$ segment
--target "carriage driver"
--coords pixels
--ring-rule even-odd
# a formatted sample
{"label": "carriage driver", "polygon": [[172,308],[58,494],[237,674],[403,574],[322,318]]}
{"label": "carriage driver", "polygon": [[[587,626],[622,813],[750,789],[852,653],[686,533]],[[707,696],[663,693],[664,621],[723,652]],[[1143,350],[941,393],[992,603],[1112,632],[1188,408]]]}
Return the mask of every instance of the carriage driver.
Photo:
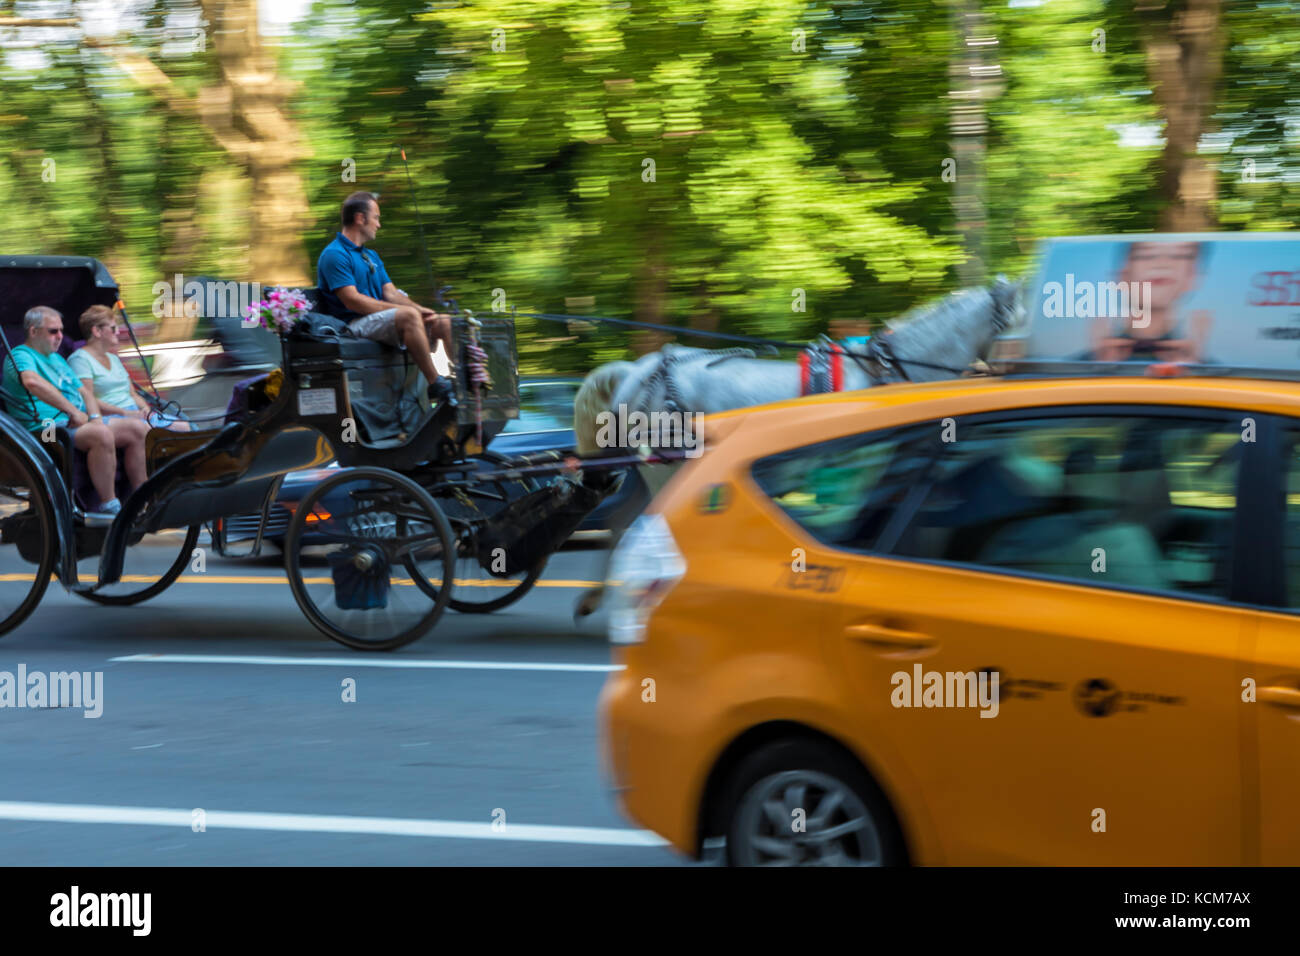
{"label": "carriage driver", "polygon": [[431,399],[440,400],[453,393],[451,380],[438,376],[431,352],[430,340],[442,341],[449,361],[452,356],[451,317],[415,303],[392,282],[378,254],[364,246],[376,236],[380,226],[380,208],[372,193],[361,191],[349,195],[342,204],[341,229],[318,257],[317,283],[328,312],[346,320],[355,334],[407,350],[428,383],[428,394]]}
{"label": "carriage driver", "polygon": [[11,361],[5,361],[3,384],[9,414],[32,432],[42,432],[49,423],[67,425],[76,448],[86,453],[88,470],[101,504],[98,512],[85,514],[88,525],[109,525],[121,507],[114,490],[117,462],[115,448],[124,448],[124,467],[133,490],[146,479],[145,437],[150,428],[147,422],[119,417],[105,424],[92,389],[83,383],[58,351],[64,332],[61,314],[50,307],[37,306],[24,313],[25,343],[11,350]]}

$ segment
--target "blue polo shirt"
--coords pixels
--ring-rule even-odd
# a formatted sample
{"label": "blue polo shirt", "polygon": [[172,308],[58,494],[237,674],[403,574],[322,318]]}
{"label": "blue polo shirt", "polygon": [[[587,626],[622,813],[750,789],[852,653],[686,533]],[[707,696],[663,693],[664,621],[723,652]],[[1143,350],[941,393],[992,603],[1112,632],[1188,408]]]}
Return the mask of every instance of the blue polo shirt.
{"label": "blue polo shirt", "polygon": [[379,255],[372,250],[356,245],[340,232],[325,248],[318,258],[317,273],[317,285],[320,291],[322,303],[330,314],[349,320],[359,315],[345,308],[333,291],[351,285],[361,294],[383,301],[383,286],[391,280]]}

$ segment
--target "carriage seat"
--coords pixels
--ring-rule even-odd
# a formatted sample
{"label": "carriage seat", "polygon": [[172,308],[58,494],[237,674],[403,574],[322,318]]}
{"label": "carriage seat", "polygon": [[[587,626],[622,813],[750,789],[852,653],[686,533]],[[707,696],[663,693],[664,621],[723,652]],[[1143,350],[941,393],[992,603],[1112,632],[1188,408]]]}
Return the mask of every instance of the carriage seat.
{"label": "carriage seat", "polygon": [[[422,376],[405,351],[353,333],[344,319],[315,310],[307,314],[284,340],[289,373],[319,369],[322,363],[338,363],[346,372],[350,406],[359,426],[361,442],[374,447],[388,447],[415,433],[431,412]],[[316,289],[308,289],[303,292],[313,304],[319,301]]]}
{"label": "carriage seat", "polygon": [[402,351],[374,340],[356,335],[350,328],[346,320],[328,312],[316,287],[302,290],[303,295],[312,303],[313,309],[290,337],[291,353],[295,358],[340,358],[346,363],[354,361],[368,362],[379,361],[389,362],[402,355]]}
{"label": "carriage seat", "polygon": [[[290,351],[293,358],[339,358],[345,362],[384,363],[396,361],[401,351],[378,341],[357,336],[350,331],[336,336],[328,335],[297,338],[291,339]],[[317,318],[331,318],[324,316],[312,315]]]}
{"label": "carriage seat", "polygon": [[[96,511],[102,503],[91,479],[86,460],[86,453],[76,449],[69,429],[63,425],[56,425],[54,433],[55,441],[51,443],[40,441],[41,447],[49,454],[71,493],[75,503],[85,511]],[[124,449],[118,449],[115,482],[115,492],[120,501],[125,501],[132,490],[123,465]],[[0,390],[0,412],[8,414],[3,392]]]}

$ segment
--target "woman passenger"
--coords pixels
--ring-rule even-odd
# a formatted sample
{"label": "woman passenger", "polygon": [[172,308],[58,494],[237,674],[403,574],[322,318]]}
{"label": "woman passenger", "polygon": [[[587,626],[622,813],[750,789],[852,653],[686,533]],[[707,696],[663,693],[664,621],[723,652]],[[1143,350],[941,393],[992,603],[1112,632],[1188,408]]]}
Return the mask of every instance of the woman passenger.
{"label": "woman passenger", "polygon": [[117,354],[120,347],[117,318],[113,310],[103,305],[95,305],[87,309],[80,318],[80,328],[85,341],[84,346],[69,357],[68,362],[81,381],[92,389],[108,424],[115,416],[142,421],[151,426],[178,431],[191,431],[188,422],[174,420],[153,410],[135,393],[129,374]]}

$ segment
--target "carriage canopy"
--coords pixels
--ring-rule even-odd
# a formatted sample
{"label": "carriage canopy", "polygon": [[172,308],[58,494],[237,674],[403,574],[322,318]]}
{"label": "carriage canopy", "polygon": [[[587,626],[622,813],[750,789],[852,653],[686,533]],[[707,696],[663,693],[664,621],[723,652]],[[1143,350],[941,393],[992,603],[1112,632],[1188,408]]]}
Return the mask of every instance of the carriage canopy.
{"label": "carriage canopy", "polygon": [[75,325],[81,314],[92,305],[112,306],[119,299],[119,289],[116,281],[102,263],[89,256],[0,256],[0,331],[11,346],[24,342],[23,316],[33,306],[46,305],[60,312],[70,327],[60,348],[65,357],[74,350],[74,340],[80,339]]}

